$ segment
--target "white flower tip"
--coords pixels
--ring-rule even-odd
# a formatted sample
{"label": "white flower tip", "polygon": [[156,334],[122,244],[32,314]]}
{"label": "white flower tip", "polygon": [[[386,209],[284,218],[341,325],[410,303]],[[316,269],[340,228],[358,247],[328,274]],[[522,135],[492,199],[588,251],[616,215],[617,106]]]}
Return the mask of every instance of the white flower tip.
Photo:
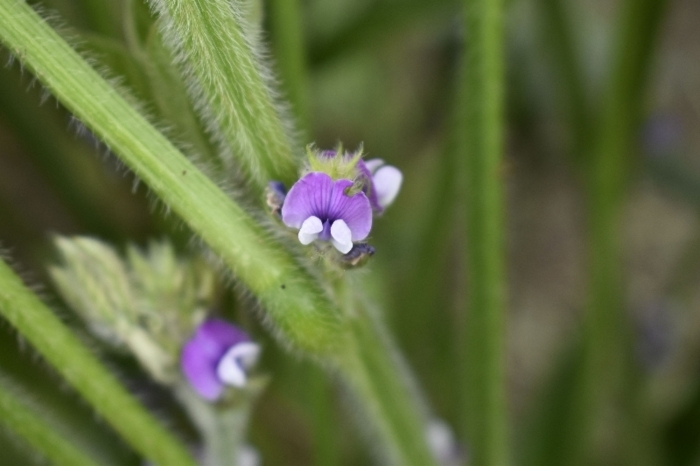
{"label": "white flower tip", "polygon": [[300,228],[298,235],[299,240],[303,245],[307,245],[311,243],[318,238],[319,234],[323,231],[323,223],[318,217],[314,216],[310,216],[303,222]]}
{"label": "white flower tip", "polygon": [[344,220],[340,219],[334,222],[331,226],[331,238],[333,246],[339,251],[344,254],[347,254],[353,248],[352,238],[352,234],[350,229]]}
{"label": "white flower tip", "polygon": [[403,180],[403,176],[400,170],[392,166],[386,165],[379,168],[373,175],[373,181],[376,192],[379,205],[384,209],[394,201],[400,190]]}
{"label": "white flower tip", "polygon": [[219,362],[217,368],[217,374],[219,378],[223,383],[240,388],[244,387],[247,381],[246,369],[250,368],[257,362],[260,352],[260,346],[255,343],[249,342],[242,342],[231,347],[224,355]]}

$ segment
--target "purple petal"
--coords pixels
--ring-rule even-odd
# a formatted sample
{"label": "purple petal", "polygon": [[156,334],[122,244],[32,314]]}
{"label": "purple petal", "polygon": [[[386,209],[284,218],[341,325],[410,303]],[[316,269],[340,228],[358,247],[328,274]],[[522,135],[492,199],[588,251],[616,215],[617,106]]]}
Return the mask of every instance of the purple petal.
{"label": "purple petal", "polygon": [[329,175],[319,172],[311,172],[304,176],[292,186],[286,197],[285,202],[282,208],[282,220],[288,226],[294,228],[299,229],[305,220],[313,215],[324,221],[326,218],[327,207],[333,190],[333,182]]}
{"label": "purple petal", "polygon": [[372,171],[372,167],[370,166],[370,162],[374,162],[378,160],[382,161],[378,159],[374,159],[366,162],[360,158],[357,165],[359,176],[363,185],[363,191],[368,198],[372,209],[378,213],[382,213],[383,209],[379,202],[373,180]]}
{"label": "purple petal", "polygon": [[219,319],[209,319],[199,326],[194,335],[184,346],[181,355],[181,367],[184,375],[195,391],[204,398],[211,401],[216,400],[221,394],[224,387],[217,374],[217,366],[220,360],[229,348],[239,343],[249,341],[247,334],[229,323]]}
{"label": "purple petal", "polygon": [[368,235],[372,226],[372,209],[369,201],[365,194],[361,192],[357,193],[352,196],[345,195],[345,191],[353,185],[353,181],[342,179],[335,182],[328,208],[328,213],[327,218],[332,221],[343,219],[351,231],[353,241],[359,241],[365,239]]}

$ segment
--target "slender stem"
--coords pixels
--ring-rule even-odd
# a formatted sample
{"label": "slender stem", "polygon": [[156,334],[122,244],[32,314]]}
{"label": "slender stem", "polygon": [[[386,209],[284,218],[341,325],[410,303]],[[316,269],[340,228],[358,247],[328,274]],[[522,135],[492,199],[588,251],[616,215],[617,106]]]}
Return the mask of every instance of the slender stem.
{"label": "slender stem", "polygon": [[473,465],[504,465],[508,462],[504,351],[504,300],[505,286],[504,265],[503,208],[501,172],[503,125],[504,62],[502,4],[501,0],[466,0],[464,4],[466,14],[464,72],[464,87],[460,102],[464,112],[461,130],[464,135],[460,143],[467,160],[467,258],[469,306],[464,336],[465,348],[466,432]]}
{"label": "slender stem", "polygon": [[423,22],[428,18],[433,18],[444,15],[454,8],[454,2],[447,0],[403,0],[399,2],[385,1],[373,1],[363,13],[356,18],[349,21],[327,38],[320,38],[310,41],[309,60],[312,67],[318,68],[366,47],[374,47],[384,39],[389,38],[400,29],[405,29],[419,21]]}
{"label": "slender stem", "polygon": [[5,319],[18,330],[55,369],[82,395],[91,403],[95,410],[109,422],[136,450],[157,464],[194,465],[193,461],[180,442],[174,439],[117,381],[57,317],[28,289],[23,284],[6,263],[0,260],[0,312]]}
{"label": "slender stem", "polygon": [[584,84],[584,74],[582,68],[582,62],[567,13],[565,1],[561,0],[538,0],[544,22],[542,30],[544,39],[552,54],[556,72],[563,115],[568,121],[572,135],[572,154],[575,160],[580,162],[591,139],[591,111],[588,99],[587,90]]}
{"label": "slender stem", "polygon": [[343,336],[338,317],[324,292],[310,275],[298,266],[295,258],[273,240],[253,219],[178,151],[174,146],[131,106],[46,24],[38,16],[26,3],[13,0],[0,0],[0,37],[56,96],[120,157],[160,198],[167,206],[179,214],[223,260],[237,276],[259,299],[278,334],[299,349],[326,356],[336,353],[342,348]]}
{"label": "slender stem", "polygon": [[621,25],[618,35],[612,70],[606,91],[587,183],[589,218],[589,270],[590,302],[584,325],[584,355],[581,384],[582,393],[575,421],[580,427],[572,431],[572,452],[579,462],[585,461],[586,452],[601,406],[621,382],[625,353],[630,351],[627,330],[624,325],[624,304],[620,264],[621,258],[618,230],[624,192],[629,176],[636,129],[640,119],[653,47],[664,11],[665,0],[628,0],[623,4]]}
{"label": "slender stem", "polygon": [[268,73],[256,57],[251,41],[245,37],[241,23],[244,19],[236,9],[236,3],[229,0],[152,0],[153,5],[161,12],[166,40],[186,59],[185,73],[190,89],[195,90],[196,107],[202,110],[212,129],[232,151],[236,161],[249,177],[252,187],[261,192],[270,180],[279,180],[291,184],[297,176],[297,159],[277,108],[273,105],[271,85],[265,78]]}
{"label": "slender stem", "polygon": [[435,465],[436,461],[427,445],[426,435],[427,419],[416,396],[412,394],[413,388],[407,384],[397,360],[392,357],[392,350],[386,346],[384,336],[379,334],[376,323],[372,323],[365,314],[352,320],[354,342],[352,346],[354,354],[350,353],[342,364],[344,376],[361,401],[365,410],[377,432],[384,441],[382,446],[387,457],[383,459],[387,464],[424,466]]}
{"label": "slender stem", "polygon": [[33,447],[40,452],[53,464],[61,466],[94,466],[98,464],[48,424],[16,394],[16,391],[10,388],[8,382],[4,377],[0,377],[0,422],[17,434]]}
{"label": "slender stem", "polygon": [[290,102],[300,128],[308,131],[311,117],[308,95],[308,84],[302,22],[299,0],[269,0],[269,15],[271,39],[271,43],[278,71],[282,80],[282,86]]}

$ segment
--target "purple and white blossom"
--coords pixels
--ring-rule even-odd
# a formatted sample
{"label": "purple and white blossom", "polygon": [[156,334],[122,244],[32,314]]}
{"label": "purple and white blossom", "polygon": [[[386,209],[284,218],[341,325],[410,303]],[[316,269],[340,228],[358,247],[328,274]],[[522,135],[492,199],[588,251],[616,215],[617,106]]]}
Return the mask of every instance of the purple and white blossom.
{"label": "purple and white blossom", "polygon": [[362,191],[351,194],[347,193],[354,185],[353,180],[345,179],[333,180],[328,174],[320,172],[312,172],[307,174],[294,184],[287,194],[281,211],[283,222],[288,226],[299,230],[298,237],[302,244],[307,245],[317,240],[330,242],[339,251],[346,255],[353,248],[353,242],[363,240],[368,236],[372,226],[372,208],[366,195]]}
{"label": "purple and white blossom", "polygon": [[181,355],[181,368],[185,377],[195,391],[202,397],[210,401],[215,401],[221,396],[226,386],[243,387],[247,381],[246,371],[257,361],[260,351],[260,346],[251,341],[247,334],[233,325],[223,320],[211,318],[205,321],[197,328],[193,337],[184,345]]}
{"label": "purple and white blossom", "polygon": [[373,159],[366,161],[358,160],[358,169],[367,181],[362,190],[367,194],[374,211],[380,213],[394,201],[400,190],[402,184],[403,178],[402,172],[395,167],[385,164],[382,159]]}

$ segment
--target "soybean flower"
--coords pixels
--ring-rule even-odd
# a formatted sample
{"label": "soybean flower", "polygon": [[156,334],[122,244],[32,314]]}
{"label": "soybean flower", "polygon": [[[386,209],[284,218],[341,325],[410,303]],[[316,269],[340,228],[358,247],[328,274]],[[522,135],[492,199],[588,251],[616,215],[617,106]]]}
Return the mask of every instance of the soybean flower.
{"label": "soybean flower", "polygon": [[184,345],[181,355],[181,367],[184,375],[192,387],[199,395],[208,400],[215,401],[221,396],[226,386],[242,387],[246,385],[247,377],[246,370],[250,368],[257,360],[260,350],[260,346],[251,341],[247,334],[233,325],[221,319],[208,319],[197,328],[193,337]]}
{"label": "soybean flower", "polygon": [[384,165],[382,160],[376,159],[365,162],[361,159],[361,152],[350,154],[339,151],[309,151],[310,170],[294,184],[284,198],[281,213],[283,222],[288,226],[299,230],[298,237],[302,244],[307,245],[315,241],[329,241],[339,251],[344,254],[350,253],[355,243],[366,239],[371,231],[373,213],[380,214],[395,198],[400,188],[402,180],[401,172],[394,167]]}

